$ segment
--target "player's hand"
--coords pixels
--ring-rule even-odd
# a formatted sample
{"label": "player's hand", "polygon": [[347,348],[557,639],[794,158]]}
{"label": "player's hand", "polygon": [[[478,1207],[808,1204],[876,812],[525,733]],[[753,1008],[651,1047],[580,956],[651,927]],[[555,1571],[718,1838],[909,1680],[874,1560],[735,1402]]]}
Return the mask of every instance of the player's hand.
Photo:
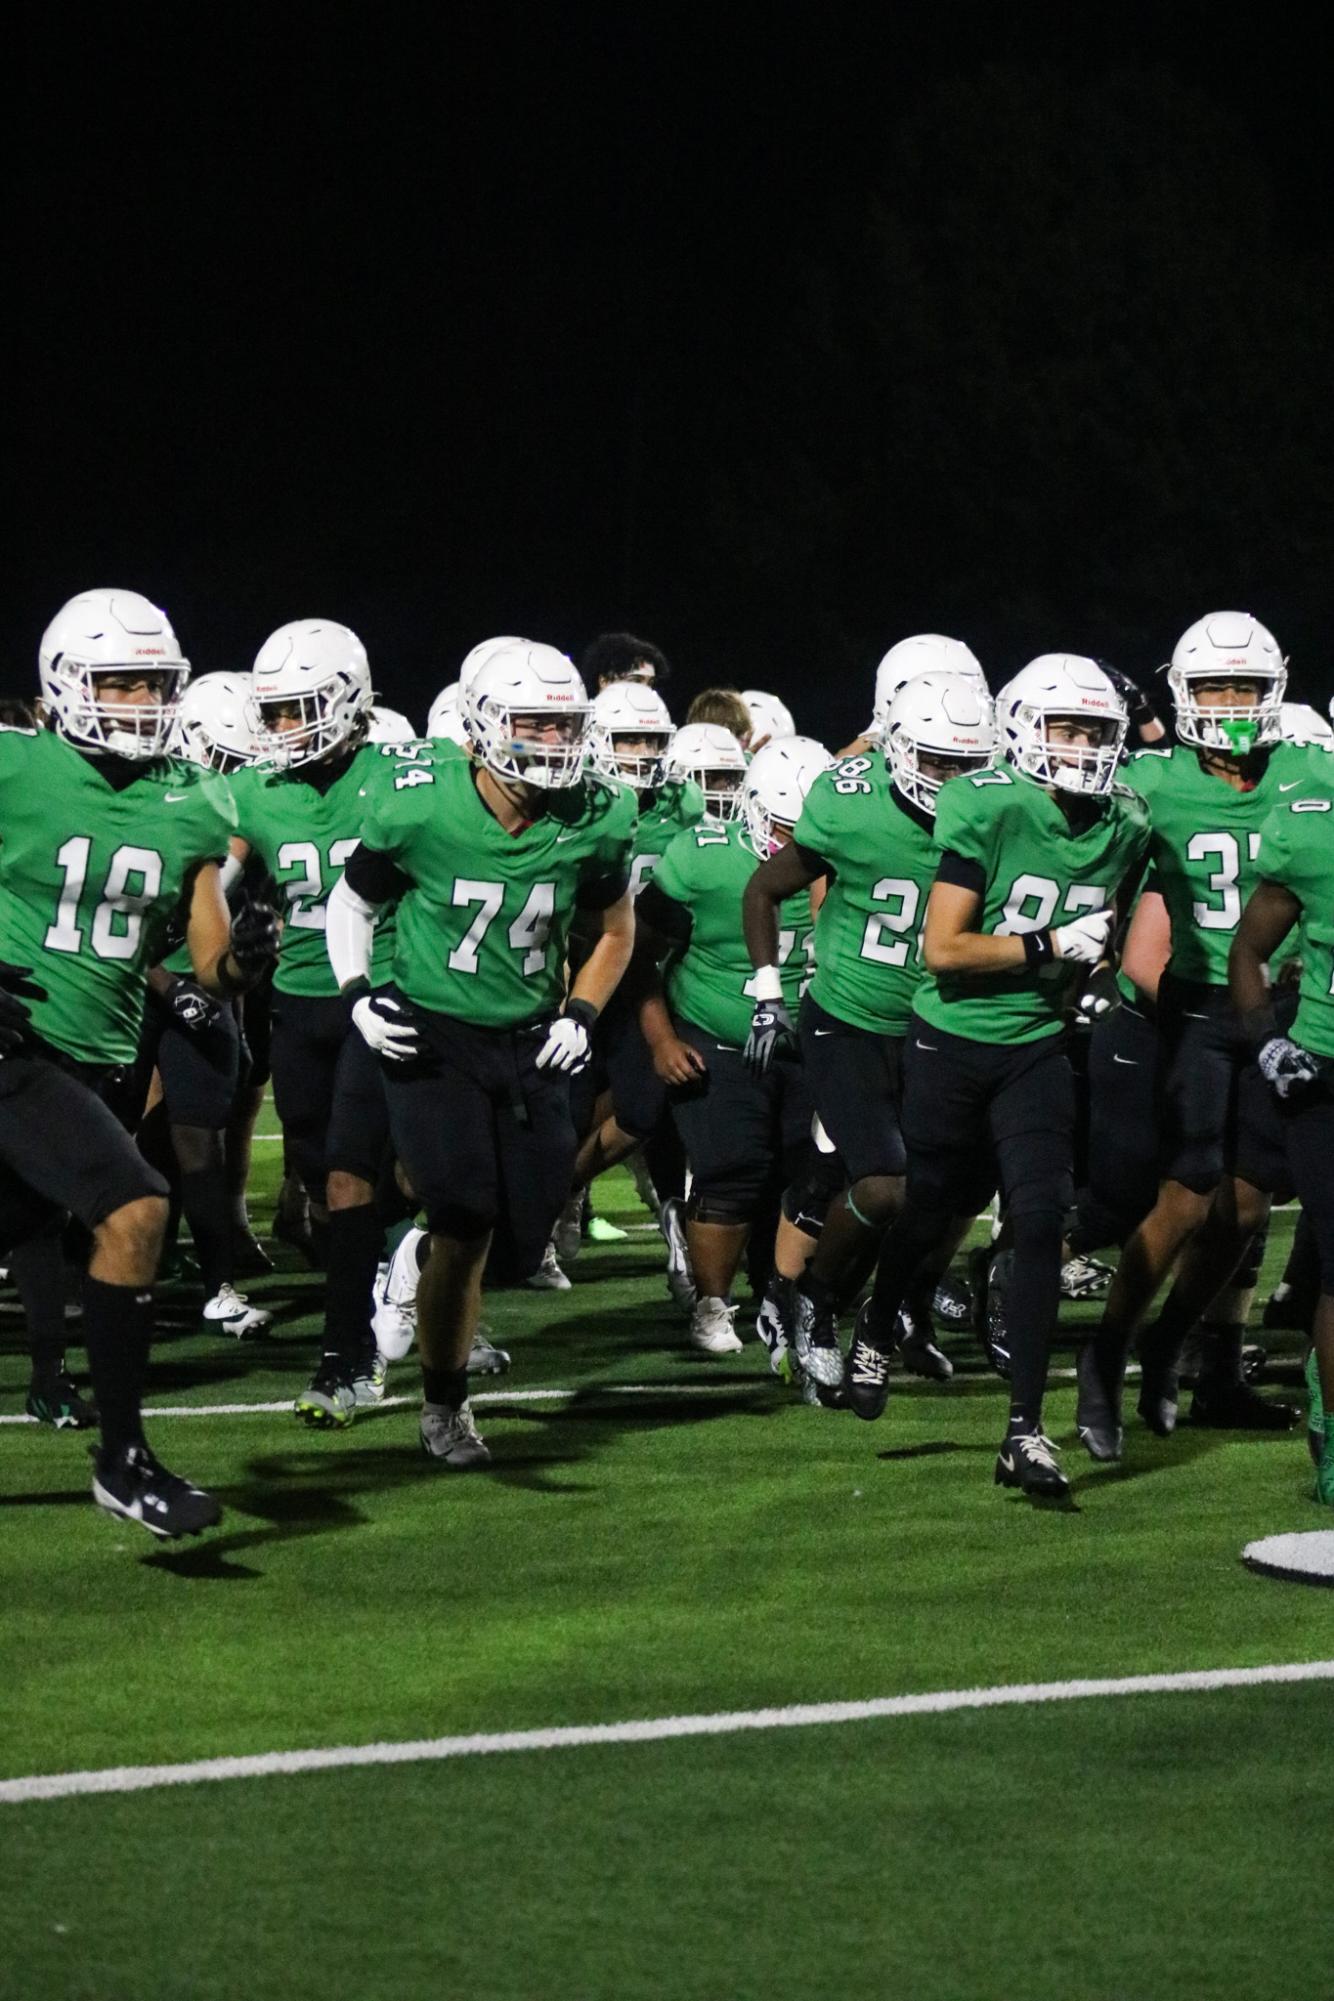
{"label": "player's hand", "polygon": [[565,1012],[553,1022],[536,1060],[537,1069],[549,1069],[572,1076],[586,1068],[591,1056],[591,1029],[597,1013],[588,1002],[572,1000],[567,1003]]}
{"label": "player's hand", "polygon": [[1272,1036],[1259,1049],[1257,1060],[1260,1070],[1280,1100],[1287,1101],[1321,1079],[1321,1066],[1317,1059],[1296,1042],[1285,1036]]}
{"label": "player's hand", "polygon": [[671,1086],[681,1087],[693,1084],[707,1075],[707,1066],[701,1053],[690,1044],[673,1035],[662,1039],[652,1047],[652,1060],[655,1073],[660,1080]]}
{"label": "player's hand", "polygon": [[406,1062],[420,1054],[420,1041],[417,1029],[407,1017],[398,1003],[384,993],[361,996],[352,1007],[352,1020],[366,1042],[375,1053],[390,1062]]}
{"label": "player's hand", "polygon": [[229,949],[243,980],[251,982],[259,978],[278,958],[281,935],[281,928],[275,911],[267,903],[248,899],[237,912],[232,923]]}
{"label": "player's hand", "polygon": [[1109,907],[1085,915],[1064,926],[1052,930],[1050,934],[1054,955],[1058,960],[1095,966],[1107,955],[1114,914],[1113,910]]}
{"label": "player's hand", "polygon": [[30,978],[31,969],[0,961],[0,1058],[13,1053],[22,1047],[29,1016],[25,1000],[41,1000],[46,998],[46,990]]}
{"label": "player's hand", "polygon": [[1158,722],[1156,711],[1142,688],[1128,675],[1104,661],[1099,663],[1121,697],[1127,711],[1129,728],[1139,734],[1145,728]]}
{"label": "player's hand", "polygon": [[751,1026],[743,1052],[746,1068],[756,1077],[764,1076],[777,1056],[794,1054],[798,1047],[797,1034],[787,1007],[783,1001],[760,1000],[756,1003]]}
{"label": "player's hand", "polygon": [[167,991],[166,1002],[178,1023],[191,1032],[206,1030],[216,1022],[221,1012],[219,1004],[188,980],[180,979]]}
{"label": "player's hand", "polygon": [[1121,1005],[1122,997],[1113,968],[1109,965],[1100,965],[1079,983],[1078,996],[1074,1018],[1074,1027],[1081,1029],[1091,1028]]}

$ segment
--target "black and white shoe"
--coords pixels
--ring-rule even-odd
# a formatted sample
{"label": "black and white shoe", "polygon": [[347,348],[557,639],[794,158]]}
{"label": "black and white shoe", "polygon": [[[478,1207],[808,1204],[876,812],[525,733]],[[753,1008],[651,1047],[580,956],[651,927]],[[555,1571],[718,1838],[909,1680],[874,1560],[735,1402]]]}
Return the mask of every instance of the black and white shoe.
{"label": "black and white shoe", "polygon": [[786,1380],[791,1380],[793,1341],[791,1331],[794,1283],[775,1272],[770,1277],[757,1314],[756,1330],[768,1353],[770,1370],[776,1375]]}
{"label": "black and white shoe", "polygon": [[1122,1458],[1123,1432],[1120,1419],[1119,1398],[1113,1395],[1104,1381],[1095,1350],[1095,1341],[1089,1340],[1081,1349],[1077,1358],[1076,1372],[1078,1385],[1076,1415],[1078,1436],[1093,1460],[1100,1462],[1114,1462]]}
{"label": "black and white shoe", "polygon": [[1007,1382],[1011,1375],[1011,1356],[1007,1309],[1007,1296],[1013,1269],[1013,1251],[1004,1250],[988,1258],[985,1268],[985,1285],[981,1294],[979,1336],[988,1361],[997,1374]]}
{"label": "black and white shoe", "polygon": [[905,1372],[942,1383],[951,1380],[954,1373],[953,1364],[936,1343],[929,1308],[920,1303],[905,1302],[900,1310],[895,1329],[898,1348]]}
{"label": "black and white shoe", "polygon": [[820,1391],[837,1391],[844,1380],[844,1360],[838,1338],[837,1316],[831,1304],[819,1307],[798,1281],[793,1295],[792,1336],[798,1365],[807,1379],[814,1383]]}
{"label": "black and white shoe", "polygon": [[994,1478],[997,1485],[1018,1488],[1035,1499],[1062,1499],[1069,1495],[1070,1483],[1060,1467],[1057,1448],[1040,1430],[1025,1433],[1013,1432],[1007,1436],[998,1454]]}
{"label": "black and white shoe", "polygon": [[54,1377],[32,1380],[25,1402],[25,1411],[28,1416],[55,1429],[94,1429],[99,1421],[97,1409],[92,1401],[80,1391],[67,1371],[62,1368]]}
{"label": "black and white shoe", "polygon": [[218,1499],[165,1469],[146,1445],[139,1442],[113,1455],[101,1450],[94,1454],[93,1498],[107,1513],[141,1526],[160,1538],[169,1539],[196,1535],[220,1522],[222,1511]]}
{"label": "black and white shoe", "polygon": [[1144,1329],[1140,1339],[1141,1380],[1137,1405],[1138,1413],[1149,1430],[1159,1437],[1170,1437],[1177,1427],[1179,1402],[1180,1348],[1178,1341],[1165,1339],[1157,1332],[1156,1323]]}
{"label": "black and white shoe", "polygon": [[885,1409],[889,1393],[890,1354],[870,1338],[870,1300],[859,1311],[843,1382],[843,1401],[858,1417],[870,1421],[878,1419]]}

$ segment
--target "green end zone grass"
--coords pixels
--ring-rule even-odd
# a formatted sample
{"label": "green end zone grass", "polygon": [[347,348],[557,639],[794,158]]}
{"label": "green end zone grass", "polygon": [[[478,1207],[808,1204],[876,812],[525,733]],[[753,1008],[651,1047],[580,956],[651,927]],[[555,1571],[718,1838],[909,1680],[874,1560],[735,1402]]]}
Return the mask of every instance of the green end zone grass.
{"label": "green end zone grass", "polygon": [[[656,1238],[585,1248],[571,1294],[504,1292],[488,1301],[494,1336],[516,1355],[504,1388],[573,1387],[574,1399],[479,1407],[497,1463],[488,1476],[440,1475],[418,1458],[412,1410],[380,1411],[341,1435],[308,1434],[284,1414],[161,1420],[152,1433],[165,1459],[224,1495],[224,1528],[201,1543],[164,1547],[98,1516],[87,1497],[86,1440],[1,1427],[0,1776],[1031,1681],[1334,1657],[1334,1599],[1247,1574],[1238,1553],[1256,1535],[1318,1526],[1303,1438],[1183,1433],[1165,1445],[1133,1429],[1124,1466],[1093,1469],[1073,1440],[1073,1385],[1056,1388],[1048,1418],[1078,1485],[1076,1510],[1044,1512],[991,1486],[1005,1392],[957,1340],[961,1374],[945,1393],[901,1377],[881,1424],[800,1408],[769,1375],[758,1345],[723,1360],[689,1354],[663,1287]],[[0,1986],[28,2001],[176,1997],[871,1995],[988,1996],[1291,1995],[1311,1936],[1295,1923],[1326,1803],[1317,1790],[1334,1699],[1327,1684],[1120,1699],[709,1740],[579,1749],[1,1808]],[[197,1335],[186,1295],[167,1295],[150,1401],[196,1405],[289,1398],[309,1373],[319,1281],[290,1269],[249,1288],[280,1314],[273,1341],[240,1347]],[[0,1411],[20,1409],[24,1374],[15,1315],[0,1319]],[[631,1229],[645,1221],[624,1176],[600,1184],[599,1209]],[[262,1148],[255,1211],[266,1222],[278,1149]],[[1281,1268],[1291,1216],[1274,1233],[1264,1291]],[[410,1362],[391,1371],[390,1392],[416,1390]],[[1098,1309],[1065,1311],[1072,1333]]]}

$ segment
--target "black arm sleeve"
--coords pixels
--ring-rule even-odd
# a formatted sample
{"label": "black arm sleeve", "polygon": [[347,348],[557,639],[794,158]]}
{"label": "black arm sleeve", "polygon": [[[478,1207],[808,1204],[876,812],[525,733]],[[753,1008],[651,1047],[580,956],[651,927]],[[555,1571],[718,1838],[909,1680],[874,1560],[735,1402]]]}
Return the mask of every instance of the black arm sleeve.
{"label": "black arm sleeve", "polygon": [[367,902],[381,904],[397,900],[412,886],[412,881],[389,856],[366,847],[364,843],[359,845],[348,858],[344,874],[350,888]]}
{"label": "black arm sleeve", "polygon": [[955,851],[947,849],[943,853],[934,879],[984,896],[986,885],[986,874],[981,864],[975,860],[961,855]]}
{"label": "black arm sleeve", "polygon": [[674,945],[683,946],[688,943],[693,925],[692,914],[688,908],[667,895],[651,879],[641,891],[636,903],[636,914],[646,927]]}
{"label": "black arm sleeve", "polygon": [[793,846],[812,882],[825,875],[831,883],[836,877],[836,869],[821,854],[805,845],[793,842]]}
{"label": "black arm sleeve", "polygon": [[629,879],[624,869],[587,875],[579,883],[575,898],[576,908],[581,911],[595,912],[607,909],[625,893]]}

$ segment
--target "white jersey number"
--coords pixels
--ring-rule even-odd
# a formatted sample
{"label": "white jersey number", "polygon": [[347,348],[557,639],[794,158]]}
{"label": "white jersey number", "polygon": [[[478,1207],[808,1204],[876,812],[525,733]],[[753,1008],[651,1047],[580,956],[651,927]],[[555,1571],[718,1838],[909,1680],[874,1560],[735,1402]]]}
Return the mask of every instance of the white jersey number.
{"label": "white jersey number", "polygon": [[[118,847],[112,855],[103,889],[93,911],[89,934],[92,951],[101,959],[132,960],[139,949],[144,915],[160,895],[164,863],[161,855],[155,850],[129,844]],[[55,858],[64,878],[54,923],[49,926],[43,941],[45,949],[67,953],[81,952],[85,935],[79,923],[80,905],[86,885],[92,843],[90,837],[77,836],[63,843]]]}

